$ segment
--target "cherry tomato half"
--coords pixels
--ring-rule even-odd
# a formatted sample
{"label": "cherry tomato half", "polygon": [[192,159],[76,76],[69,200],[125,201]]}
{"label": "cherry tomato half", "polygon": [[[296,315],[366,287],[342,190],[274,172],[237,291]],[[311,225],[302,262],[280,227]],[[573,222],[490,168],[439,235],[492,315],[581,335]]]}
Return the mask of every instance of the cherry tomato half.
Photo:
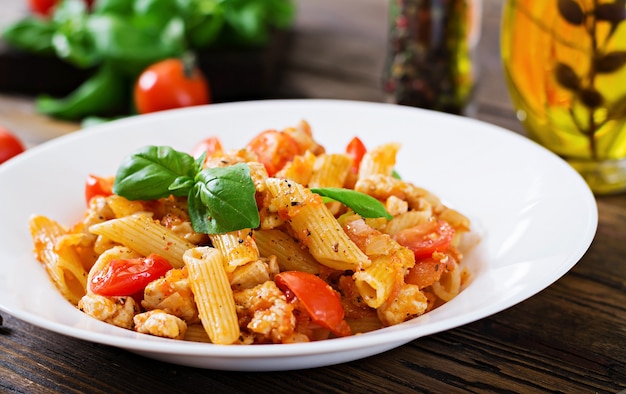
{"label": "cherry tomato half", "polygon": [[265,167],[270,177],[273,176],[295,157],[299,152],[298,145],[292,137],[286,133],[275,130],[266,130],[257,135],[247,144],[246,148],[256,154],[259,160]]}
{"label": "cherry tomato half", "polygon": [[104,296],[131,296],[142,290],[151,282],[163,276],[168,271],[172,269],[172,267],[168,260],[161,256],[153,253],[144,258],[126,259],[114,260],[109,263],[106,268],[96,274],[89,285],[92,291],[96,294]]}
{"label": "cherry tomato half", "polygon": [[309,273],[297,271],[286,271],[276,275],[275,280],[276,285],[287,295],[287,299],[298,298],[310,316],[313,322],[325,328],[329,329],[338,336],[347,336],[351,334],[350,329],[344,319],[344,310],[341,303],[339,294],[333,289],[323,280],[315,275]]}
{"label": "cherry tomato half", "polygon": [[414,227],[403,230],[395,234],[393,238],[401,245],[411,249],[414,253],[417,260],[430,257],[435,251],[443,252],[448,249],[455,233],[454,227],[442,220],[420,224]]}
{"label": "cherry tomato half", "polygon": [[[442,274],[449,270],[448,263],[430,257],[425,259],[417,261],[414,266],[409,269],[405,277],[405,282],[411,284],[417,285],[421,289],[430,286],[435,282],[440,280]],[[446,256],[447,259],[451,264],[453,260],[451,256]]]}
{"label": "cherry tomato half", "polygon": [[214,136],[213,137],[209,137],[201,141],[192,149],[191,154],[194,158],[198,158],[201,154],[206,153],[207,158],[212,155],[218,152],[222,152],[223,148],[220,139]]}
{"label": "cherry tomato half", "polygon": [[7,129],[1,126],[0,127],[0,164],[1,164],[13,157],[25,151],[25,148],[21,141],[12,133]]}
{"label": "cherry tomato half", "polygon": [[88,206],[91,199],[96,196],[109,196],[113,194],[113,186],[114,178],[105,178],[101,177],[91,174],[89,174],[85,182],[85,199]]}
{"label": "cherry tomato half", "polygon": [[142,72],[137,81],[134,88],[134,100],[137,111],[142,114],[177,108],[199,105],[209,104],[211,100],[208,82],[198,67],[188,64],[184,60],[176,58],[170,58],[155,63]]}
{"label": "cherry tomato half", "polygon": [[347,155],[351,157],[353,162],[352,169],[352,173],[358,173],[360,164],[364,155],[367,150],[364,144],[358,137],[354,137],[348,144],[345,150]]}

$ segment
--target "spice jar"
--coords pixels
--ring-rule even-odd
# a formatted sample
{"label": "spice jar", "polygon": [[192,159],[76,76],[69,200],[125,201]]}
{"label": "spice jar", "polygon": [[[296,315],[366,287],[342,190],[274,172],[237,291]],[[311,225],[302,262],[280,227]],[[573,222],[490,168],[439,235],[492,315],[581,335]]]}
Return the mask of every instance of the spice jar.
{"label": "spice jar", "polygon": [[476,83],[477,75],[474,57],[475,49],[479,39],[481,4],[480,0],[391,0],[389,7],[389,24],[388,47],[383,86],[388,102],[403,105],[419,107],[457,114],[469,114],[474,111],[471,102]]}

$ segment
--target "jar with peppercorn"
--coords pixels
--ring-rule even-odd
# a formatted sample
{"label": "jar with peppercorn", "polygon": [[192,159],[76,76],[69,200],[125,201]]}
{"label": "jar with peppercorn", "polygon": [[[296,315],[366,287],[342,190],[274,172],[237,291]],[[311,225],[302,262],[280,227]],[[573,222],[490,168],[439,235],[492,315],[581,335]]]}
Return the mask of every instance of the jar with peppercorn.
{"label": "jar with peppercorn", "polygon": [[391,0],[389,4],[389,23],[388,50],[384,74],[383,88],[388,102],[397,104],[424,108],[457,114],[469,114],[473,113],[472,98],[476,86],[477,72],[474,56],[480,33],[481,0]]}

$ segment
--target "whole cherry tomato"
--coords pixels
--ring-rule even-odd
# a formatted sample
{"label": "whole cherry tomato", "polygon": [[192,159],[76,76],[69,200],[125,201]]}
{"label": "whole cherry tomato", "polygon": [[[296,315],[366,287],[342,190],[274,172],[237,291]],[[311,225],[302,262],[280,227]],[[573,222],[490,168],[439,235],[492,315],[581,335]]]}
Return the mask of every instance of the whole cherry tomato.
{"label": "whole cherry tomato", "polygon": [[22,143],[16,136],[7,129],[1,126],[0,127],[0,164],[21,153],[25,151],[24,145]]}
{"label": "whole cherry tomato", "polygon": [[134,102],[138,113],[142,114],[177,108],[207,104],[211,103],[209,84],[199,68],[185,59],[171,58],[154,63],[143,71],[136,82],[134,89]]}

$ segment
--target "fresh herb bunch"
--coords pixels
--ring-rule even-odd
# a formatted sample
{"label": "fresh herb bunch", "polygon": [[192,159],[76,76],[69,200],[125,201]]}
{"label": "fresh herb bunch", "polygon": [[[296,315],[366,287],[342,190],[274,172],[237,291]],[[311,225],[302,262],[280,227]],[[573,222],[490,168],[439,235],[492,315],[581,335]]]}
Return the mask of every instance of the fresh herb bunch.
{"label": "fresh herb bunch", "polygon": [[96,70],[94,75],[62,101],[43,97],[38,104],[38,111],[60,118],[76,120],[91,115],[107,115],[120,111],[120,105],[128,105],[130,87],[142,70],[160,60],[170,57],[179,57],[188,52],[195,52],[214,47],[241,47],[260,46],[267,43],[273,30],[289,28],[296,14],[293,0],[96,0],[90,10],[83,0],[61,0],[48,19],[33,15],[25,17],[6,29],[1,37],[10,45],[25,52],[47,56],[55,56],[79,68]]}
{"label": "fresh herb bunch", "polygon": [[[228,167],[202,168],[205,159],[205,155],[195,159],[190,155],[167,146],[145,146],[124,159],[117,171],[113,188],[114,193],[131,200],[153,200],[170,196],[188,197],[188,211],[194,231],[209,234],[225,233],[247,228],[257,228],[261,222],[255,197],[256,190],[247,164],[239,163]],[[331,200],[340,202],[362,216],[368,218],[384,217],[391,219],[383,204],[371,196],[350,189],[334,188],[316,188],[311,191]]]}

